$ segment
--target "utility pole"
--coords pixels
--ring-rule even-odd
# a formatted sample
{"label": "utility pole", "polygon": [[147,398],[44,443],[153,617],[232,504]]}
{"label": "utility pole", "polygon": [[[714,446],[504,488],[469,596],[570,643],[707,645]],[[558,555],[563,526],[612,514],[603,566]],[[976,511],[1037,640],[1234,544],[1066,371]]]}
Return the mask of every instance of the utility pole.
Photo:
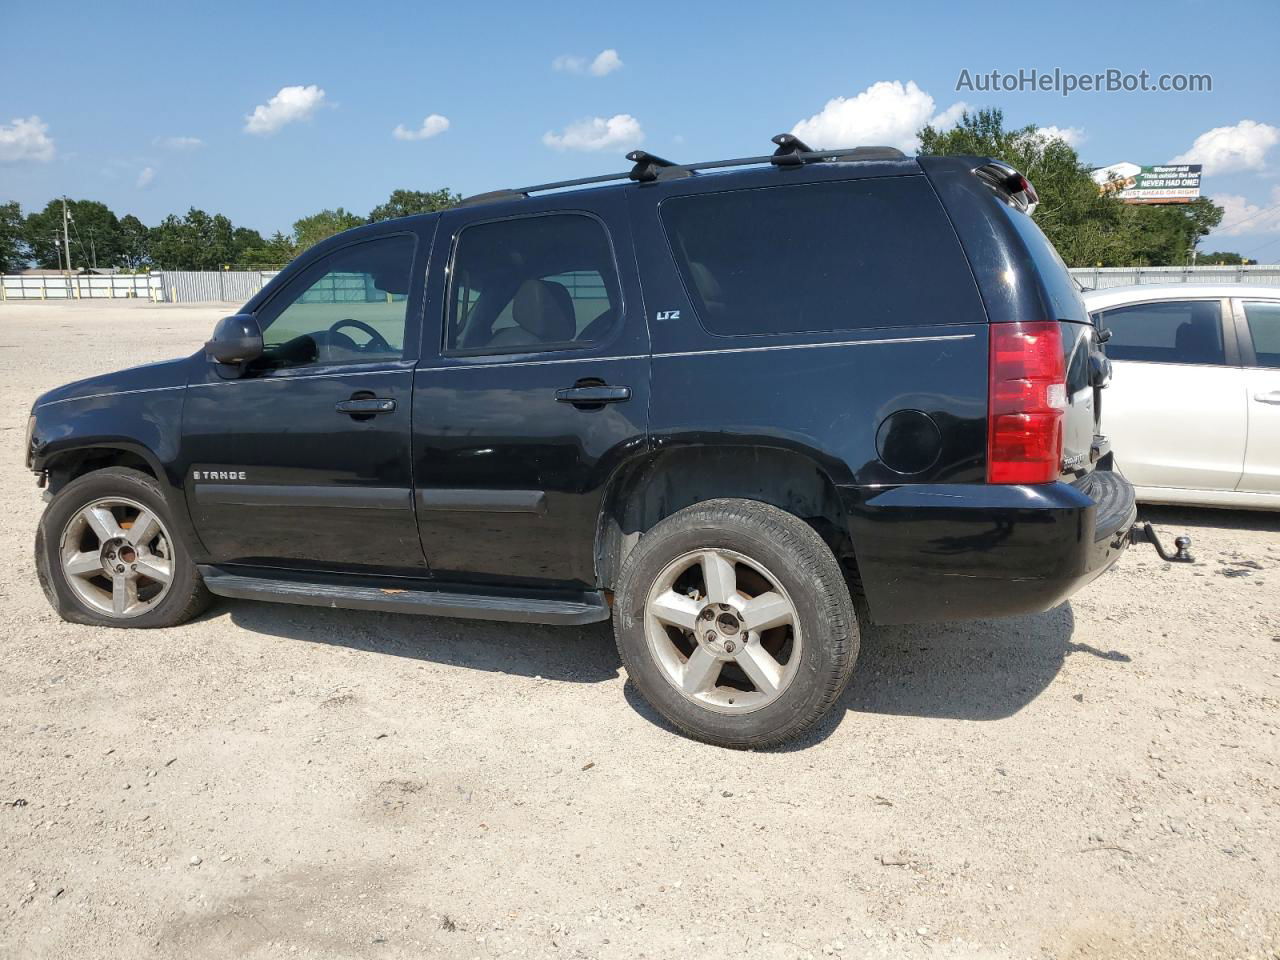
{"label": "utility pole", "polygon": [[63,222],[63,243],[65,251],[67,273],[69,283],[69,276],[72,269],[71,252],[69,244],[69,229],[68,229],[70,218],[67,205],[67,198],[62,196]]}

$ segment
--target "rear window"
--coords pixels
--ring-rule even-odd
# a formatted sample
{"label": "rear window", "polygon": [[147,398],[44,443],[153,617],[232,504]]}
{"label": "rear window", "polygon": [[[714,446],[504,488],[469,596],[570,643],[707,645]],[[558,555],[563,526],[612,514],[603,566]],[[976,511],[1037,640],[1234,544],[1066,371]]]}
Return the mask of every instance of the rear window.
{"label": "rear window", "polygon": [[912,176],[793,185],[669,198],[661,204],[661,216],[675,260],[698,316],[709,333],[728,336],[837,331],[876,327],[985,322],[985,315],[969,268],[947,216],[924,177]]}

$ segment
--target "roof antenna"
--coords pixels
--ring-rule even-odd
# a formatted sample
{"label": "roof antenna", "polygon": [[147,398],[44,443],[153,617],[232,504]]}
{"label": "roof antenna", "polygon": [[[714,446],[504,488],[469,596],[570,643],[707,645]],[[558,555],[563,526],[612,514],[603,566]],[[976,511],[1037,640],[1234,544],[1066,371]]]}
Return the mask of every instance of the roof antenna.
{"label": "roof antenna", "polygon": [[629,175],[629,179],[638,182],[651,182],[660,179],[690,175],[690,171],[684,169],[674,162],[648,153],[642,150],[635,150],[626,154],[625,158],[635,164]]}
{"label": "roof antenna", "polygon": [[817,152],[803,141],[790,133],[782,133],[771,138],[771,142],[777,145],[777,149],[771,157],[771,163],[781,166],[788,166],[801,165],[805,162],[802,155]]}

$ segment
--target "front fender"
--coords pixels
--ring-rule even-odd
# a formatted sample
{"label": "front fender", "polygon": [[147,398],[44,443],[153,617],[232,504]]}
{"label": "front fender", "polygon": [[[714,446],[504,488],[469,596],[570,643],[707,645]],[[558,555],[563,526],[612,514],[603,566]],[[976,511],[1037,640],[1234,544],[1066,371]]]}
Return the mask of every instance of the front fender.
{"label": "front fender", "polygon": [[40,404],[33,410],[34,422],[30,447],[30,466],[37,474],[43,474],[74,458],[119,452],[136,456],[146,463],[156,478],[173,517],[197,559],[202,550],[193,529],[183,491],[184,473],[179,458],[182,413],[186,386],[176,386],[53,401]]}

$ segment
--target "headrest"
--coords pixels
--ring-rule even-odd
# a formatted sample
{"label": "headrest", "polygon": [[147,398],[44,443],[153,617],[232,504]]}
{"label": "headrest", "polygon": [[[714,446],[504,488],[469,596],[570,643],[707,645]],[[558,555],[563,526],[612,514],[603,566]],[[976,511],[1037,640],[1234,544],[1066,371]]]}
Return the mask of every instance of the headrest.
{"label": "headrest", "polygon": [[572,340],[576,333],[576,323],[571,294],[562,284],[551,281],[530,278],[522,283],[517,292],[513,304],[513,318],[517,324],[543,342],[559,342]]}

